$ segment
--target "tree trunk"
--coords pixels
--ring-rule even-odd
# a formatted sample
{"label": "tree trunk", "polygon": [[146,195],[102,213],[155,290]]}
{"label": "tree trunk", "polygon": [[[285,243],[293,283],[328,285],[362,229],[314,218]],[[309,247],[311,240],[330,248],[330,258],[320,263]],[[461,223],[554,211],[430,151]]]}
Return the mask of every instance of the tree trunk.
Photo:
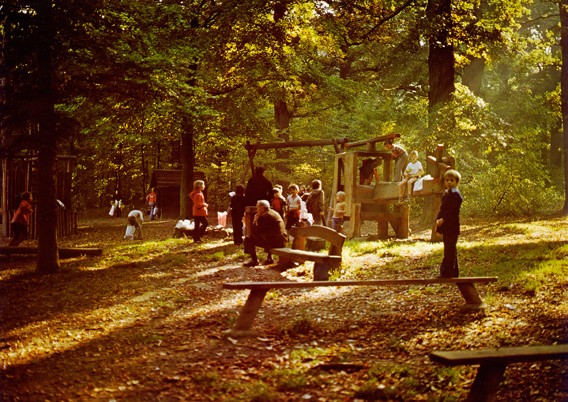
{"label": "tree trunk", "polygon": [[[429,40],[429,55],[428,59],[429,77],[429,129],[434,131],[438,123],[438,111],[443,104],[449,101],[455,89],[454,78],[455,80],[455,69],[453,47],[448,41],[449,29],[451,21],[451,0],[429,0],[426,11],[427,17],[431,22],[436,33]],[[436,200],[434,196],[425,196],[423,202],[423,210],[421,221],[422,225],[429,225],[436,219]]]}
{"label": "tree trunk", "polygon": [[429,54],[428,58],[429,78],[429,111],[434,113],[440,103],[444,103],[450,100],[455,88],[454,82],[455,72],[453,46],[448,42],[449,28],[451,21],[451,0],[429,0],[426,11],[428,19],[434,23],[436,34],[431,37],[429,41]]}
{"label": "tree trunk", "polygon": [[[481,91],[481,86],[485,64],[485,59],[481,57],[470,57],[470,63],[463,68],[462,84],[466,86],[477,96],[479,96]],[[474,8],[474,14],[480,21],[483,17],[483,11],[487,6],[485,0],[481,0],[479,5]]]}
{"label": "tree trunk", "polygon": [[485,64],[485,58],[472,58],[470,63],[464,68],[462,78],[462,84],[466,86],[471,90],[474,95],[478,96],[480,95],[481,87]]}
{"label": "tree trunk", "polygon": [[[278,134],[278,138],[284,142],[286,142],[290,140],[289,126],[292,115],[288,109],[286,101],[282,100],[278,100],[274,102],[275,120],[275,126],[277,130]],[[276,149],[276,156],[277,160],[289,160],[290,150],[283,148],[281,149]],[[290,169],[288,164],[280,164],[279,169],[280,170],[285,173],[289,173]]]}
{"label": "tree trunk", "polygon": [[179,219],[188,219],[192,217],[192,203],[189,195],[193,189],[193,172],[195,163],[194,146],[194,123],[187,116],[183,121],[181,148],[182,170],[182,181],[180,189],[180,215]]}
{"label": "tree trunk", "polygon": [[563,128],[563,149],[564,163],[563,161],[565,184],[565,200],[563,208],[563,213],[568,213],[568,129],[568,0],[561,0],[559,5],[561,25],[561,43],[562,55],[561,78],[561,105]]}
{"label": "tree trunk", "polygon": [[557,169],[562,167],[562,154],[563,144],[562,119],[558,118],[557,122],[552,128],[550,134],[550,147],[549,156],[550,166]]}
{"label": "tree trunk", "polygon": [[38,3],[37,9],[38,27],[41,33],[39,37],[44,39],[38,49],[38,71],[39,79],[38,83],[37,116],[39,124],[38,181],[37,231],[38,237],[38,259],[36,267],[37,272],[43,274],[54,273],[58,271],[60,266],[57,243],[57,215],[56,210],[57,206],[56,181],[56,143],[57,139],[55,122],[54,99],[52,80],[52,46],[54,42],[53,13],[51,0],[45,0]]}

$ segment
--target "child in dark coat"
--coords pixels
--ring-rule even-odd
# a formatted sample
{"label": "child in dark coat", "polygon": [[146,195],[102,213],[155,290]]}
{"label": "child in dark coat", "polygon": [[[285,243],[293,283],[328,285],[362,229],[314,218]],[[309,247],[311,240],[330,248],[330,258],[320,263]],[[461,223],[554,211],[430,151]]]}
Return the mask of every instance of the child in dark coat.
{"label": "child in dark coat", "polygon": [[457,255],[457,242],[460,231],[459,213],[463,198],[458,189],[458,186],[461,176],[456,170],[447,170],[444,175],[444,182],[446,190],[442,198],[442,203],[436,219],[436,232],[443,234],[444,256],[440,269],[440,277],[458,277],[459,273]]}
{"label": "child in dark coat", "polygon": [[235,193],[231,199],[230,207],[233,229],[233,237],[235,245],[239,245],[243,243],[243,219],[245,212],[245,207],[247,204],[247,200],[244,193],[245,187],[240,184],[236,186]]}

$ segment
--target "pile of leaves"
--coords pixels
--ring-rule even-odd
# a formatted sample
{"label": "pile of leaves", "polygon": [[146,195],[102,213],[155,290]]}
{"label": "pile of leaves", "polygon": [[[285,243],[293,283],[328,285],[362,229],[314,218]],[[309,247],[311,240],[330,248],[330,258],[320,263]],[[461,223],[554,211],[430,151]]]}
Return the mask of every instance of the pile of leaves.
{"label": "pile of leaves", "polygon": [[[458,308],[464,302],[454,285],[325,288],[269,291],[254,325],[258,336],[234,339],[224,333],[234,324],[248,292],[221,290],[221,283],[239,281],[312,280],[312,262],[281,273],[272,266],[242,268],[245,256],[224,230],[211,231],[204,244],[193,244],[189,238],[173,239],[174,221],[154,221],[143,224],[144,241],[123,241],[125,221],[102,216],[81,221],[78,235],[60,241],[61,246],[103,247],[103,256],[63,260],[60,274],[36,276],[34,256],[14,256],[0,260],[1,308],[0,356],[1,360],[0,401],[457,401],[465,398],[478,368],[474,366],[447,368],[429,360],[430,351],[566,343],[568,260],[564,218],[550,218],[529,222],[465,222],[459,249],[462,275],[497,275],[499,283],[477,286],[488,306],[484,312],[464,314]],[[441,257],[442,245],[428,243],[428,231],[415,230],[413,237],[406,242],[357,239],[345,243],[343,268],[333,278],[350,279],[434,277]],[[561,360],[509,365],[497,396],[497,401],[568,401],[567,368]]]}

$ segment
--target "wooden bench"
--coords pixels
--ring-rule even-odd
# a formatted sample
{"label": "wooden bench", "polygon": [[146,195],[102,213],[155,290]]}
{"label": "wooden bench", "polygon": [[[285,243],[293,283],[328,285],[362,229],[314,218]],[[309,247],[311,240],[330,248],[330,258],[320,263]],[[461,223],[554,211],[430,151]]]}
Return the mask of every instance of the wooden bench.
{"label": "wooden bench", "polygon": [[[339,267],[342,259],[341,255],[346,236],[327,227],[318,225],[304,227],[292,227],[289,234],[294,237],[292,248],[278,248],[270,249],[270,253],[279,256],[278,268],[283,269],[291,268],[292,261],[302,263],[306,261],[314,261],[314,281],[324,281],[329,279],[329,272]],[[315,252],[305,251],[305,246],[306,238],[316,238],[324,240],[330,244],[329,250],[327,255]]]}
{"label": "wooden bench", "polygon": [[261,306],[267,292],[272,289],[296,289],[322,287],[359,286],[381,286],[404,285],[453,284],[457,285],[466,302],[462,307],[462,311],[477,311],[486,308],[473,283],[482,283],[497,282],[497,277],[479,277],[465,278],[406,279],[380,280],[326,281],[302,282],[241,282],[225,283],[222,285],[223,289],[241,290],[250,289],[250,292],[246,302],[241,311],[236,324],[228,333],[234,336],[244,336],[252,334],[250,330],[254,320]]}
{"label": "wooden bench", "polygon": [[486,349],[466,351],[438,351],[430,354],[430,359],[434,361],[448,366],[480,364],[476,377],[465,402],[493,402],[501,380],[508,364],[520,362],[530,362],[557,359],[568,359],[568,344],[562,344],[560,345],[555,345],[520,347],[512,347],[493,349]]}

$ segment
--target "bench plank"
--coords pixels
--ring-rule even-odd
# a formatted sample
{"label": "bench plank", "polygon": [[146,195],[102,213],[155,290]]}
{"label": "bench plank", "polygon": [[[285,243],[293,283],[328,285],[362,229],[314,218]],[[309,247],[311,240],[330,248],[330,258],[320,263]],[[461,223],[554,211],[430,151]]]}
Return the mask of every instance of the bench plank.
{"label": "bench plank", "polygon": [[462,365],[471,365],[480,364],[478,372],[465,402],[494,402],[501,381],[504,375],[508,363],[529,362],[557,359],[568,359],[568,344],[562,344],[560,345],[531,346],[519,347],[510,347],[494,349],[448,351],[438,351],[430,353],[430,359],[439,363],[451,366]]}
{"label": "bench plank", "polygon": [[339,262],[340,264],[342,258],[341,256],[329,255],[306,251],[302,250],[298,250],[289,248],[278,248],[274,249],[270,249],[270,253],[280,256],[286,257],[294,261],[303,261],[307,260],[325,263]]}
{"label": "bench plank", "polygon": [[239,282],[225,283],[222,285],[224,289],[263,289],[286,288],[310,288],[326,286],[377,286],[400,285],[417,285],[438,284],[453,283],[457,284],[478,283],[486,283],[495,282],[499,279],[496,277],[458,277],[456,278],[442,278],[420,279],[403,279],[381,280],[361,280],[339,281],[298,282]]}
{"label": "bench plank", "polygon": [[323,239],[339,248],[343,246],[346,236],[340,233],[325,226],[317,225],[311,225],[313,226],[299,227],[292,227],[290,230],[290,235],[294,237],[300,237],[305,238],[310,237],[314,237]]}
{"label": "bench plank", "polygon": [[520,362],[528,362],[553,359],[568,359],[568,344],[562,344],[560,345],[532,346],[528,347],[512,347],[493,349],[471,350],[449,351],[441,351],[433,352],[430,356],[432,360],[443,364],[452,366],[461,365],[486,364],[504,364]]}
{"label": "bench plank", "polygon": [[[465,277],[459,278],[405,279],[381,280],[322,281],[306,282],[232,282],[222,284],[222,289],[241,290],[250,289],[248,298],[239,316],[237,323],[234,328],[228,331],[229,335],[237,336],[248,335],[253,322],[261,306],[263,300],[269,289],[295,289],[325,287],[354,286],[378,286],[401,285],[419,285],[453,283],[460,287],[460,290],[467,303],[462,309],[477,311],[483,308],[483,303],[473,283],[488,283],[497,281],[497,277],[473,277],[469,278]],[[467,292],[462,291],[462,287],[467,287]]]}

